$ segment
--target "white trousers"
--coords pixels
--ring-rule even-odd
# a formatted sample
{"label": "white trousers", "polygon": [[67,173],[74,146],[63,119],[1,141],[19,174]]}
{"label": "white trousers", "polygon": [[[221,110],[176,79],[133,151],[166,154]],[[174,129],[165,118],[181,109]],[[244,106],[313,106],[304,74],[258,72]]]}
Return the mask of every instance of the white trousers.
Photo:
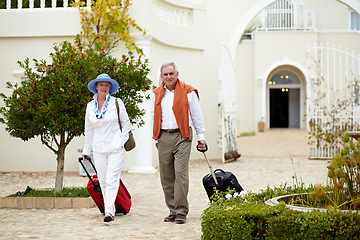
{"label": "white trousers", "polygon": [[123,146],[120,151],[113,152],[109,153],[93,153],[95,165],[97,172],[98,177],[104,200],[105,209],[105,213],[110,213],[115,217],[115,201],[117,194],[120,182],[121,170],[123,163],[125,155],[125,151]]}

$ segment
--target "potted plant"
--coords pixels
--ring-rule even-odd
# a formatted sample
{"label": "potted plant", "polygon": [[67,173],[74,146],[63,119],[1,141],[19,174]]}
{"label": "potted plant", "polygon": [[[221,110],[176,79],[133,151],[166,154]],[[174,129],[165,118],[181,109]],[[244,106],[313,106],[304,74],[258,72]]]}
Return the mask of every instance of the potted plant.
{"label": "potted plant", "polygon": [[263,118],[262,116],[261,121],[258,122],[258,131],[260,132],[264,132],[265,131],[265,127],[264,116]]}

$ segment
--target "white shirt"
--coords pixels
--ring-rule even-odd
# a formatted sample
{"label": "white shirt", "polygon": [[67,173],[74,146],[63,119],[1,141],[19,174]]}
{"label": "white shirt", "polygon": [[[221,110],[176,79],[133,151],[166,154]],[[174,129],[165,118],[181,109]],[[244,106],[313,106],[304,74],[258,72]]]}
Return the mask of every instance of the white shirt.
{"label": "white shirt", "polygon": [[[205,140],[204,135],[205,131],[203,117],[202,112],[200,106],[198,97],[195,91],[191,91],[191,92],[187,94],[188,101],[189,107],[189,125],[195,128],[198,141]],[[161,101],[161,129],[175,129],[179,128],[177,124],[175,116],[172,109],[173,104],[174,100],[174,90],[170,91],[165,87],[165,93]],[[151,100],[152,100],[151,119],[151,126],[153,126],[154,120],[154,113],[155,95],[156,94],[152,93]]]}
{"label": "white shirt", "polygon": [[[102,153],[113,152],[119,150],[123,147],[129,136],[128,132],[131,130],[131,124],[128,117],[123,101],[121,99],[110,96],[110,98],[106,113],[101,119],[98,119],[95,114],[95,100],[90,101],[87,105],[85,119],[85,144],[83,150],[83,155],[90,155],[91,150],[97,153]],[[115,98],[119,104],[120,117],[122,126],[122,132],[120,131],[120,127],[118,122],[118,118],[117,111],[115,103]],[[94,100],[97,96],[97,94],[94,94]],[[104,103],[103,109],[105,105]]]}

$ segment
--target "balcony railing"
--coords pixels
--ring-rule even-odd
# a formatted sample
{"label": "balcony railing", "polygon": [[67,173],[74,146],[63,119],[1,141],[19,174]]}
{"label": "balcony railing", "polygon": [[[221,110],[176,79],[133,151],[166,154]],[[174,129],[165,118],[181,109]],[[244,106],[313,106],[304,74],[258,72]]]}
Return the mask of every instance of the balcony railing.
{"label": "balcony railing", "polygon": [[315,15],[314,11],[310,10],[298,11],[294,11],[290,9],[265,9],[260,16],[262,17],[262,23],[258,30],[263,31],[300,31],[315,30]]}
{"label": "balcony railing", "polygon": [[[30,10],[35,10],[41,9],[39,10],[52,9],[64,9],[71,8],[71,3],[72,3],[79,0],[0,0],[0,11],[4,10],[9,11]],[[91,0],[87,0],[84,2],[86,2],[85,6],[91,6]]]}

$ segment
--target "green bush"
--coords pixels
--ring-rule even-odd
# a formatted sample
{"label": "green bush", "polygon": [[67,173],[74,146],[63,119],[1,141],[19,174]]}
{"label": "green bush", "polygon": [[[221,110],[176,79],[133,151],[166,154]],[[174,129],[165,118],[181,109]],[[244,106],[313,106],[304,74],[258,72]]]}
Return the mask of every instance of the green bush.
{"label": "green bush", "polygon": [[24,194],[19,192],[13,195],[13,196],[30,197],[90,197],[90,195],[88,192],[86,187],[64,187],[61,192],[55,192],[54,189],[47,189],[43,190],[39,189],[34,189],[30,190],[25,196]]}
{"label": "green bush", "polygon": [[280,214],[269,218],[266,223],[266,239],[347,239],[351,240],[360,239],[360,215],[356,213],[347,213],[334,211],[324,212],[317,211],[309,212],[299,212],[288,209]]}
{"label": "green bush", "polygon": [[359,209],[360,207],[360,145],[358,141],[350,137],[348,133],[346,133],[343,139],[343,147],[340,153],[335,156],[328,167],[328,175],[332,189],[332,195],[326,199],[329,205],[331,204],[334,207],[341,209],[351,210],[352,209]]}
{"label": "green bush", "polygon": [[278,214],[279,208],[269,206],[262,204],[249,203],[243,202],[229,201],[229,203],[223,205],[213,204],[203,212],[201,225],[203,234],[202,235],[202,239],[265,239],[264,235],[266,228],[266,223],[267,219],[274,215]]}
{"label": "green bush", "polygon": [[299,187],[288,187],[285,185],[271,189],[270,187],[258,194],[254,193],[238,194],[233,191],[225,192],[215,192],[209,207],[202,214],[202,239],[360,239],[360,214],[335,211],[322,212],[318,211],[308,212],[309,213],[295,211],[285,207],[285,203],[281,203],[274,207],[263,204],[266,200],[276,196],[294,193],[308,192],[314,189],[310,186],[309,188]]}

